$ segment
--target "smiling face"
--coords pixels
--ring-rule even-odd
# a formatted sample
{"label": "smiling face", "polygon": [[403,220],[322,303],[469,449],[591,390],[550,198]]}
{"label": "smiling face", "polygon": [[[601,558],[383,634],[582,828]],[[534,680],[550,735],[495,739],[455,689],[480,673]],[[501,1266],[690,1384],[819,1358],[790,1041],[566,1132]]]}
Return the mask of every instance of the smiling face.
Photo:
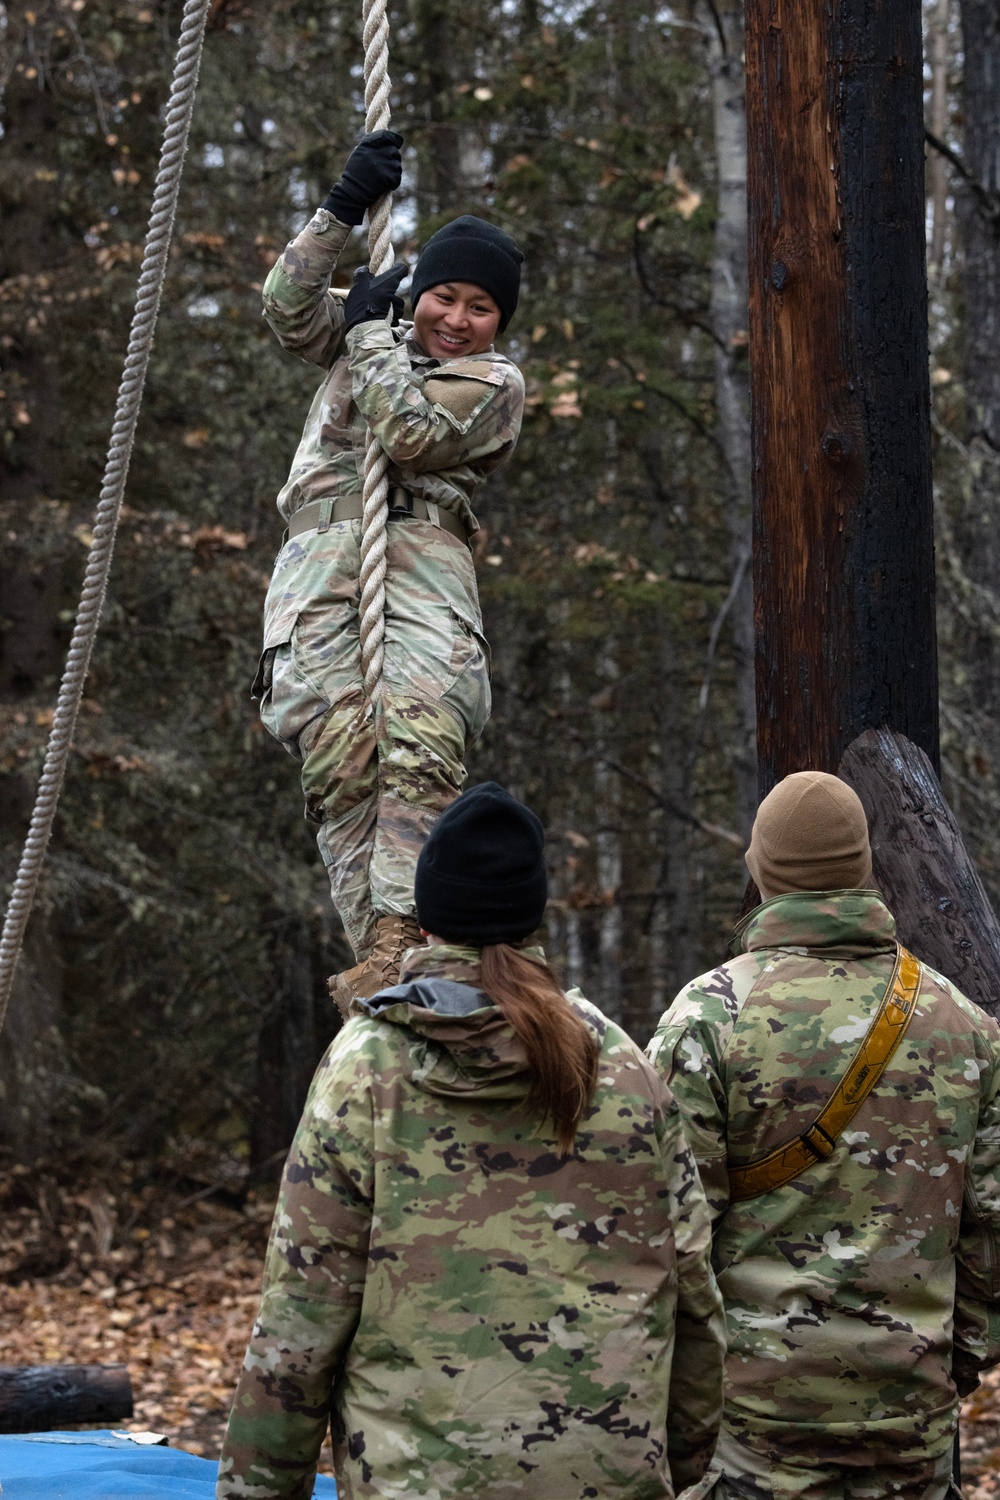
{"label": "smiling face", "polygon": [[441,360],[461,357],[482,352],[489,348],[498,329],[501,313],[493,298],[480,287],[470,282],[450,281],[430,288],[421,295],[414,310],[414,336],[426,354]]}

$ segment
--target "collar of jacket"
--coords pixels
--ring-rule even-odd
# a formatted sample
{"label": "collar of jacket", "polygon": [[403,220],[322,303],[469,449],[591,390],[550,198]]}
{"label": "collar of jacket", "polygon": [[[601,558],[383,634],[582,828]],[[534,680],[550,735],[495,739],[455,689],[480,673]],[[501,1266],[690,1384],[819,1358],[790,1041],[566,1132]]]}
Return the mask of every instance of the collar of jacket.
{"label": "collar of jacket", "polygon": [[848,958],[892,950],[896,941],[896,922],[878,892],[872,889],[851,889],[822,892],[791,892],[769,898],[742,920],[735,930],[732,950],[748,952],[774,948],[814,951],[831,958]]}

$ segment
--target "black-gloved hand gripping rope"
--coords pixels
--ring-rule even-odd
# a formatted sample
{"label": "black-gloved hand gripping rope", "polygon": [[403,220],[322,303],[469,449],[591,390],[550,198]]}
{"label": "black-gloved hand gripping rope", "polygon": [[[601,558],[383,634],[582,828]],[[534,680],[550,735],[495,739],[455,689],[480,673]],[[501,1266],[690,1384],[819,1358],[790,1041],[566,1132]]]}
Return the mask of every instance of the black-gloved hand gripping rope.
{"label": "black-gloved hand gripping rope", "polygon": [[401,148],[404,137],[390,130],[379,130],[365,135],[352,152],[341,177],[328,194],[323,206],[343,224],[360,225],[366,211],[382,197],[395,191],[400,185],[402,170]]}
{"label": "black-gloved hand gripping rope", "polygon": [[397,322],[402,310],[402,299],[394,295],[409,268],[401,261],[387,271],[375,277],[368,268],[358,268],[354,274],[354,283],[346,299],[344,308],[346,331],[364,322],[386,319],[392,311],[395,315],[392,323]]}

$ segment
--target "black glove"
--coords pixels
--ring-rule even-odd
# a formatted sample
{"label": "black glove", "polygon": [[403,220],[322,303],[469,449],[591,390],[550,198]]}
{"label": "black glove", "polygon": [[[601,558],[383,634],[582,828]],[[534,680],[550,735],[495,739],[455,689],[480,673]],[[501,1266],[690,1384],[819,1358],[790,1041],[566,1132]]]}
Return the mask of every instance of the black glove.
{"label": "black glove", "polygon": [[384,130],[365,135],[351,153],[342,176],[330,191],[322,206],[329,211],[343,224],[360,225],[366,211],[383,196],[399,188],[402,172],[401,148],[404,138],[396,132]]}
{"label": "black glove", "polygon": [[391,310],[395,315],[392,322],[397,322],[402,309],[402,300],[395,295],[400,283],[407,274],[408,268],[405,263],[400,262],[387,271],[375,276],[365,267],[358,268],[354,274],[354,283],[346,299],[344,307],[346,331],[362,323],[387,318]]}

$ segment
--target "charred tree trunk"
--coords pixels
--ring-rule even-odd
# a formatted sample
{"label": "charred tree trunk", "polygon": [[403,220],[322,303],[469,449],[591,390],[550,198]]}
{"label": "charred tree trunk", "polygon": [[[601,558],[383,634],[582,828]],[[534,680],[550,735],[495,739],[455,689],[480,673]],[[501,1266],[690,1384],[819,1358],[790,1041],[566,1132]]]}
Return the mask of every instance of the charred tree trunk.
{"label": "charred tree trunk", "polygon": [[[1000,284],[1000,10],[994,0],[961,0],[964,49],[963,98],[965,129],[964,161],[972,179],[986,191],[983,198],[964,188],[957,201],[964,244],[966,323],[965,375],[969,407],[969,438],[981,444],[987,458],[1000,458]],[[983,473],[988,482],[979,491],[987,507],[974,544],[985,579],[994,589],[1000,582],[1000,536],[998,530],[997,496],[1000,491],[1000,469],[987,461]],[[994,692],[1000,677],[1000,657],[995,657]]]}
{"label": "charred tree trunk", "polygon": [[[795,769],[839,770],[862,796],[872,831],[876,881],[896,915],[902,940],[991,1012],[1000,994],[1000,928],[938,784],[938,728],[924,226],[921,13],[917,0],[835,0],[821,8],[796,5],[793,0],[747,0],[751,351],[753,399],[754,538],[760,791]],[[967,3],[997,40],[996,4]],[[993,399],[985,383],[982,411],[984,431]],[[987,338],[993,377],[995,327]],[[991,170],[1000,163],[1000,127]]]}
{"label": "charred tree trunk", "polygon": [[[964,161],[970,180],[956,184],[957,217],[963,251],[961,265],[966,314],[964,325],[965,438],[971,459],[954,533],[969,603],[955,622],[963,674],[951,692],[965,720],[964,744],[954,747],[985,825],[993,821],[1000,794],[1000,352],[1000,11],[993,0],[962,0]],[[997,892],[996,861],[984,847],[984,871],[991,865],[991,886]]]}
{"label": "charred tree trunk", "polygon": [[819,8],[785,0],[747,0],[747,27],[750,310],[759,784],[762,794],[790,771],[810,767],[834,772],[847,745],[867,728],[886,725],[907,735],[939,765],[924,231],[921,13],[918,0],[839,0]]}

